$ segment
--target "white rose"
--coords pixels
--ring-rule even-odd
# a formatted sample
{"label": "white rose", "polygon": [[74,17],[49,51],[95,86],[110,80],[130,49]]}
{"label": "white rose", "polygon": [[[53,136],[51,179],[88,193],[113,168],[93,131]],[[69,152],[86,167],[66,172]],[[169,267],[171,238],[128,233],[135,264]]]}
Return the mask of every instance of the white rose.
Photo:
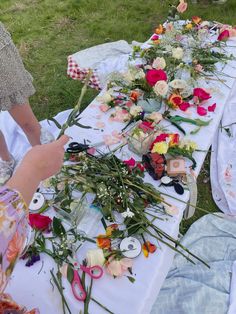
{"label": "white rose", "polygon": [[202,26],[200,27],[209,27],[210,25],[209,21],[204,21],[203,22],[202,21],[200,25]]}
{"label": "white rose", "polygon": [[157,96],[162,96],[162,97],[166,96],[166,95],[168,91],[168,83],[167,85],[166,81],[162,80],[160,81],[158,81],[153,88],[154,91]]}
{"label": "white rose", "polygon": [[101,98],[102,102],[107,103],[108,103],[112,100],[112,96],[107,92],[101,96]]}
{"label": "white rose", "polygon": [[186,81],[180,79],[176,79],[172,81],[169,83],[169,87],[170,86],[174,89],[183,89],[187,88],[187,86]]}
{"label": "white rose", "polygon": [[157,57],[153,62],[152,67],[159,70],[160,69],[164,69],[166,66],[166,62],[164,58],[163,57],[159,58],[161,57]]}
{"label": "white rose", "polygon": [[134,105],[132,107],[131,106],[129,111],[132,116],[135,117],[144,110],[141,108],[143,107]]}
{"label": "white rose", "polygon": [[190,86],[186,86],[186,88],[185,88],[181,91],[181,95],[183,98],[187,98],[191,96],[192,94],[192,88]]}
{"label": "white rose", "polygon": [[172,49],[172,56],[176,59],[182,59],[183,57],[184,52],[182,48],[181,47],[177,47],[177,48]]}
{"label": "white rose", "polygon": [[103,265],[105,261],[104,255],[102,249],[91,249],[90,251],[89,249],[86,255],[87,262],[89,267],[92,267],[96,265],[103,266]]}
{"label": "white rose", "polygon": [[127,72],[123,74],[123,76],[126,81],[131,83],[134,79],[134,77],[130,70],[127,71]]}
{"label": "white rose", "polygon": [[163,115],[157,112],[153,112],[147,116],[148,119],[155,122],[155,123],[159,123],[161,121],[163,117],[161,116]]}
{"label": "white rose", "polygon": [[140,79],[145,78],[145,74],[143,70],[142,69],[138,69],[136,74],[135,75],[135,79],[139,80]]}

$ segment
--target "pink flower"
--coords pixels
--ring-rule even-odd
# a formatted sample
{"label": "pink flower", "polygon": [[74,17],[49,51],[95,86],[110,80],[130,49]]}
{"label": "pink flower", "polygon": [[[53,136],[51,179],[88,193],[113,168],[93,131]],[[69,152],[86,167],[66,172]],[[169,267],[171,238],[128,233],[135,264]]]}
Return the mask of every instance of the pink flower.
{"label": "pink flower", "polygon": [[190,106],[191,105],[187,102],[183,102],[179,105],[179,109],[183,111],[186,111]]}
{"label": "pink flower", "polygon": [[112,135],[104,135],[103,138],[103,140],[106,146],[114,145],[115,144],[119,143],[119,140],[115,138],[112,137]]}
{"label": "pink flower", "polygon": [[106,104],[103,104],[99,106],[99,109],[103,112],[104,112],[108,111],[111,107]]}
{"label": "pink flower", "polygon": [[199,106],[197,108],[197,113],[201,116],[205,116],[207,114],[207,110],[203,107]]}
{"label": "pink flower", "polygon": [[129,108],[133,106],[133,102],[131,101],[127,101],[125,104],[125,106]]}
{"label": "pink flower", "polygon": [[135,167],[136,163],[135,159],[133,158],[128,159],[130,160],[125,160],[124,163],[131,168]]}
{"label": "pink flower", "polygon": [[114,260],[112,256],[108,261],[107,270],[108,274],[109,274],[116,277],[120,277],[129,269],[127,268],[131,268],[133,264],[133,262],[132,260],[127,258],[123,258],[120,260]]}
{"label": "pink flower", "polygon": [[236,26],[235,28],[229,29],[229,33],[230,37],[236,37]]}
{"label": "pink flower", "polygon": [[151,40],[155,41],[159,39],[159,36],[156,34],[154,34],[151,38]]}
{"label": "pink flower", "polygon": [[197,98],[201,101],[207,100],[211,98],[211,95],[204,90],[205,89],[199,88],[195,88],[193,92],[193,95],[197,97],[199,97]]}
{"label": "pink flower", "polygon": [[146,132],[150,131],[154,129],[153,122],[147,121],[143,121],[137,126],[144,131],[145,132]]}
{"label": "pink flower", "polygon": [[99,128],[104,128],[105,127],[105,123],[100,121],[99,120],[96,124],[96,127]]}
{"label": "pink flower", "polygon": [[183,1],[184,0],[180,0],[180,2],[178,6],[177,5],[177,10],[179,13],[183,13],[187,10],[188,4]]}
{"label": "pink flower", "polygon": [[166,72],[161,69],[157,70],[155,69],[151,69],[153,70],[148,70],[146,74],[146,79],[149,85],[153,86],[157,83],[156,82],[163,80],[163,81],[167,81],[167,76]]}
{"label": "pink flower", "polygon": [[87,150],[87,152],[88,154],[93,155],[96,153],[96,148],[94,147],[90,148]]}
{"label": "pink flower", "polygon": [[223,31],[219,34],[218,39],[220,41],[227,41],[227,40],[230,36],[229,29],[228,31],[227,29]]}

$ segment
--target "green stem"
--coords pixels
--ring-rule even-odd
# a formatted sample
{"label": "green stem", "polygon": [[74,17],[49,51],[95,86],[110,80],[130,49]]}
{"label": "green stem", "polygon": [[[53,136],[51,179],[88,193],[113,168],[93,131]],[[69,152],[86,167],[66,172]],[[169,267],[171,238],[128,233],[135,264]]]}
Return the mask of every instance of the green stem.
{"label": "green stem", "polygon": [[107,312],[111,314],[115,314],[113,312],[108,309],[108,308],[104,306],[99,302],[92,297],[91,296],[91,300],[101,307],[102,308]]}
{"label": "green stem", "polygon": [[76,105],[73,110],[69,116],[67,120],[62,126],[61,130],[57,138],[57,139],[61,137],[65,132],[68,127],[70,126],[70,127],[76,122],[75,119],[76,115],[78,117],[79,112],[80,114],[80,109],[83,98],[87,90],[88,84],[92,74],[92,71],[90,70],[86,78],[85,83],[81,91],[81,93],[78,101]]}

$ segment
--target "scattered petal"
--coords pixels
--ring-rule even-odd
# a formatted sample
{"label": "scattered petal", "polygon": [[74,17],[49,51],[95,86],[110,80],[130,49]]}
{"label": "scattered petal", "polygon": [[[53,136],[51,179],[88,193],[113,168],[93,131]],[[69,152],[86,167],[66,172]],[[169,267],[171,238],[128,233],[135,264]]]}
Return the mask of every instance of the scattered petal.
{"label": "scattered petal", "polygon": [[214,112],[216,108],[216,103],[212,104],[214,105],[208,106],[208,111],[210,112]]}
{"label": "scattered petal", "polygon": [[207,113],[207,109],[203,108],[205,107],[198,106],[197,109],[197,113],[201,116],[205,116]]}

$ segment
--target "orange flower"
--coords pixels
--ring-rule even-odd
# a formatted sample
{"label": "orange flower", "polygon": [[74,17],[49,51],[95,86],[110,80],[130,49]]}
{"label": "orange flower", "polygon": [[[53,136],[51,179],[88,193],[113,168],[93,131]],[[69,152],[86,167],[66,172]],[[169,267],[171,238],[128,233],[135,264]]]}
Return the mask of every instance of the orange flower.
{"label": "orange flower", "polygon": [[18,234],[20,233],[16,232],[13,237],[9,243],[7,251],[7,259],[10,263],[16,260],[17,258],[21,253],[22,252],[25,239],[23,236],[22,236]]}
{"label": "orange flower", "polygon": [[155,33],[159,35],[164,33],[165,29],[164,29],[163,25],[159,24],[159,26],[155,29]]}
{"label": "orange flower", "polygon": [[118,224],[113,224],[109,225],[106,229],[106,236],[109,237],[111,236],[113,231],[118,229]]}
{"label": "orange flower", "polygon": [[111,240],[105,235],[99,235],[96,240],[97,246],[102,249],[110,249],[111,245]]}
{"label": "orange flower", "polygon": [[168,102],[169,106],[174,109],[176,109],[182,104],[183,100],[181,96],[177,94],[172,94],[169,99]]}
{"label": "orange flower", "polygon": [[136,102],[138,99],[140,95],[140,93],[139,92],[134,90],[135,91],[131,91],[130,98],[133,102]]}
{"label": "orange flower", "polygon": [[156,251],[157,247],[149,241],[147,241],[142,245],[142,249],[143,253],[146,258],[149,256],[149,253],[154,253]]}
{"label": "orange flower", "polygon": [[179,142],[179,134],[169,134],[170,142],[169,141],[169,146],[174,146],[178,144]]}
{"label": "orange flower", "polygon": [[201,18],[197,16],[193,16],[192,19],[193,23],[198,24],[203,20]]}

